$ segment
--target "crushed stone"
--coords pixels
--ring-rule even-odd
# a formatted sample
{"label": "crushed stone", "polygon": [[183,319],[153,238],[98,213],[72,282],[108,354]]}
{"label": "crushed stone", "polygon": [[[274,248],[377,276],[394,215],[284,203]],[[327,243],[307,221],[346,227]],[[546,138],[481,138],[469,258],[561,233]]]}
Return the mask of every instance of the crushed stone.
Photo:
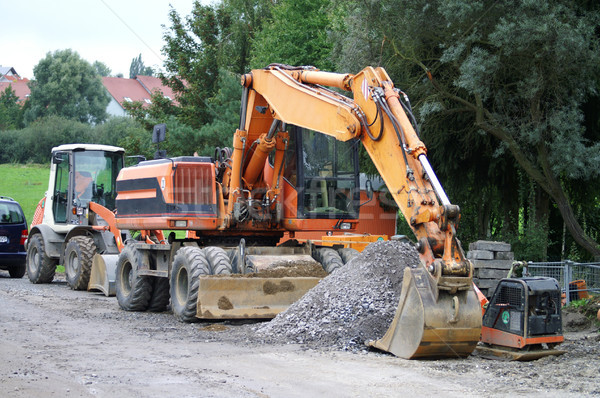
{"label": "crushed stone", "polygon": [[416,249],[408,243],[395,241],[379,241],[373,243],[344,266],[335,270],[285,311],[279,314],[272,320],[255,328],[256,335],[270,342],[306,344],[319,347],[335,347],[345,350],[355,351],[365,349],[364,342],[383,337],[394,317],[401,291],[404,267],[418,265],[420,261]]}

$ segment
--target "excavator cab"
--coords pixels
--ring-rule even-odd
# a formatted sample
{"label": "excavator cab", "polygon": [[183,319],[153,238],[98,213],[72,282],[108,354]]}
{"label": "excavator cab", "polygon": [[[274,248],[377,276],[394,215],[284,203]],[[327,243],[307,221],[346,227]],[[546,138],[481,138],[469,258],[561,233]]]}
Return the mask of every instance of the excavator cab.
{"label": "excavator cab", "polygon": [[294,190],[298,200],[294,203],[285,202],[286,214],[292,216],[295,212],[296,218],[309,219],[338,219],[354,220],[358,219],[358,202],[360,197],[359,184],[358,152],[356,143],[338,141],[333,138],[308,129],[291,125],[287,127],[290,138],[285,158],[286,162],[284,171],[285,187],[286,191]]}

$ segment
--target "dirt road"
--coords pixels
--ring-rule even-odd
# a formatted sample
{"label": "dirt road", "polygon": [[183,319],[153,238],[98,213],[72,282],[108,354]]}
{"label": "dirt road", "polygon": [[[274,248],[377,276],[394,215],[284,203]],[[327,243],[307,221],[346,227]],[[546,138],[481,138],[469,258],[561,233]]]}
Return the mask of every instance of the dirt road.
{"label": "dirt road", "polygon": [[120,311],[116,299],[93,293],[71,291],[59,277],[50,285],[31,285],[27,278],[15,280],[0,271],[0,397],[331,397],[454,396],[458,397],[549,396],[563,397],[600,396],[600,342],[598,331],[566,333],[567,342],[562,347],[569,352],[561,357],[551,357],[528,363],[513,363],[487,360],[473,356],[467,359],[428,361],[410,361],[371,351],[355,353],[330,350],[324,351],[296,345],[266,345],[254,336],[254,323],[181,324],[168,313],[132,313]]}

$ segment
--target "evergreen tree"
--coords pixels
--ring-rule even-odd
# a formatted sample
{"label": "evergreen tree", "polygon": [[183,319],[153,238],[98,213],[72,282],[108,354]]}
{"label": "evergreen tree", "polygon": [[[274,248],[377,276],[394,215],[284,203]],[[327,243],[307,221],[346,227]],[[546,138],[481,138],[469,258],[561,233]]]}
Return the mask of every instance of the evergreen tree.
{"label": "evergreen tree", "polygon": [[154,70],[150,67],[145,66],[143,60],[142,62],[142,57],[141,52],[137,57],[132,59],[132,61],[130,65],[129,78],[132,79],[139,75],[146,76],[154,76]]}

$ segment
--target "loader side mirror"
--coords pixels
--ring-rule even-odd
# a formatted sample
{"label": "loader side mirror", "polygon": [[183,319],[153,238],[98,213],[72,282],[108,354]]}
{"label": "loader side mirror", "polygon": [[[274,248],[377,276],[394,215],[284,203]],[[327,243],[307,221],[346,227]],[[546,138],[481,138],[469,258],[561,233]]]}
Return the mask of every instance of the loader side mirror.
{"label": "loader side mirror", "polygon": [[55,164],[59,164],[68,159],[68,153],[64,152],[54,152],[52,158],[52,163]]}
{"label": "loader side mirror", "polygon": [[153,130],[152,139],[152,143],[158,144],[159,143],[165,141],[166,135],[166,124],[162,123],[163,124],[158,124],[154,126]]}

